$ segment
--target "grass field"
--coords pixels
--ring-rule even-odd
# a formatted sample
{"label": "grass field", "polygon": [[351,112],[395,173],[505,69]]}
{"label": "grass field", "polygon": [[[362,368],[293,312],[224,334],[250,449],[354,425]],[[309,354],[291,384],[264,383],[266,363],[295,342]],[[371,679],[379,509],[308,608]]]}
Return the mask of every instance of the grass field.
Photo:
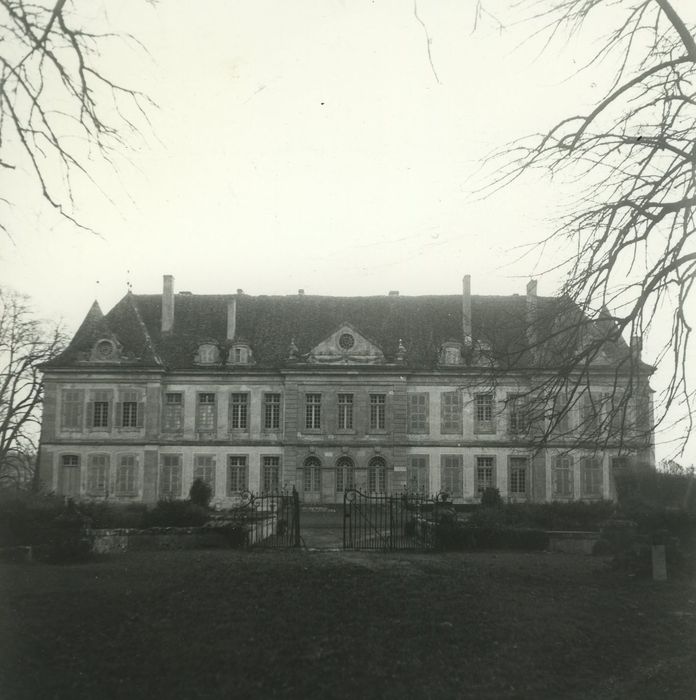
{"label": "grass field", "polygon": [[418,554],[210,551],[130,553],[77,566],[3,565],[0,569],[0,698],[22,698],[507,698],[696,699],[696,584],[688,579],[659,584],[610,572],[606,560],[566,555],[496,553]]}

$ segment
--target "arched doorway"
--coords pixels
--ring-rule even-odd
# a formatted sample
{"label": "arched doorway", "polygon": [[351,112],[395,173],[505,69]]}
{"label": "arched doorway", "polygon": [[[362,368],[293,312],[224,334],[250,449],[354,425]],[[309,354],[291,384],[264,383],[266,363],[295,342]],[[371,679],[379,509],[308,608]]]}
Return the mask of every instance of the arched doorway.
{"label": "arched doorway", "polygon": [[368,464],[368,492],[373,493],[382,494],[386,493],[386,461],[383,457],[378,456],[371,458]]}
{"label": "arched doorway", "polygon": [[302,486],[303,500],[306,502],[319,502],[321,499],[321,460],[315,456],[311,456],[306,458],[303,464]]}

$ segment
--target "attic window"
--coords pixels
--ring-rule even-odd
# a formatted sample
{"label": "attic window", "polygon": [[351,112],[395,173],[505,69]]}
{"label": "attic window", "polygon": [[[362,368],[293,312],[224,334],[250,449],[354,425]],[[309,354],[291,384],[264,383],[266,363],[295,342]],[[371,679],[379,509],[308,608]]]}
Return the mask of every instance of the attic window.
{"label": "attic window", "polygon": [[454,342],[447,342],[440,348],[440,356],[439,363],[443,365],[448,365],[450,366],[462,364],[462,347],[460,343]]}
{"label": "attic window", "polygon": [[228,356],[228,364],[235,365],[243,365],[251,363],[251,350],[247,344],[235,344],[230,348]]}
{"label": "attic window", "polygon": [[338,342],[339,346],[342,350],[347,351],[351,349],[355,345],[355,340],[353,336],[349,333],[344,333],[340,335]]}
{"label": "attic window", "polygon": [[96,359],[103,360],[107,360],[112,358],[115,354],[115,346],[113,342],[109,340],[105,339],[98,342],[95,347],[95,353]]}
{"label": "attic window", "polygon": [[219,351],[216,345],[209,343],[199,345],[199,347],[195,361],[200,364],[212,364],[217,362],[219,358]]}

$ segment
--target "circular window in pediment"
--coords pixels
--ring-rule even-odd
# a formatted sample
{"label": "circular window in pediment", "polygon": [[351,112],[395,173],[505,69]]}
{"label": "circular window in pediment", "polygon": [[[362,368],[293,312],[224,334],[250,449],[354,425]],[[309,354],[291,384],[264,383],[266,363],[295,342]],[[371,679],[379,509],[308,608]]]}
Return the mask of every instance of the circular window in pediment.
{"label": "circular window in pediment", "polygon": [[96,348],[96,354],[97,358],[102,359],[109,359],[114,355],[115,349],[114,345],[111,341],[107,340],[102,340],[97,343]]}
{"label": "circular window in pediment", "polygon": [[340,335],[338,343],[339,343],[339,347],[343,350],[349,350],[355,345],[355,340],[352,334],[348,333],[344,333]]}

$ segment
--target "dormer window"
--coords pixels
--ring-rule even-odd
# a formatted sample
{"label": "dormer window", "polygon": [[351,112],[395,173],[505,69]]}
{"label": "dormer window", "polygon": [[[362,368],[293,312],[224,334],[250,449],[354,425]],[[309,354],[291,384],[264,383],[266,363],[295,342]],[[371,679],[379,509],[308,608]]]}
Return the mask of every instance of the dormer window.
{"label": "dormer window", "polygon": [[244,365],[251,364],[252,360],[252,355],[250,347],[244,343],[236,343],[229,349],[228,358],[228,364],[233,365]]}
{"label": "dormer window", "polygon": [[91,358],[94,361],[112,361],[118,359],[118,349],[115,342],[110,339],[100,339],[94,346],[92,351]]}
{"label": "dormer window", "polygon": [[439,362],[441,365],[454,366],[462,364],[462,347],[461,343],[455,342],[447,342],[441,345]]}
{"label": "dormer window", "polygon": [[216,364],[219,360],[219,349],[214,343],[204,343],[199,346],[196,356],[194,360],[196,364]]}

